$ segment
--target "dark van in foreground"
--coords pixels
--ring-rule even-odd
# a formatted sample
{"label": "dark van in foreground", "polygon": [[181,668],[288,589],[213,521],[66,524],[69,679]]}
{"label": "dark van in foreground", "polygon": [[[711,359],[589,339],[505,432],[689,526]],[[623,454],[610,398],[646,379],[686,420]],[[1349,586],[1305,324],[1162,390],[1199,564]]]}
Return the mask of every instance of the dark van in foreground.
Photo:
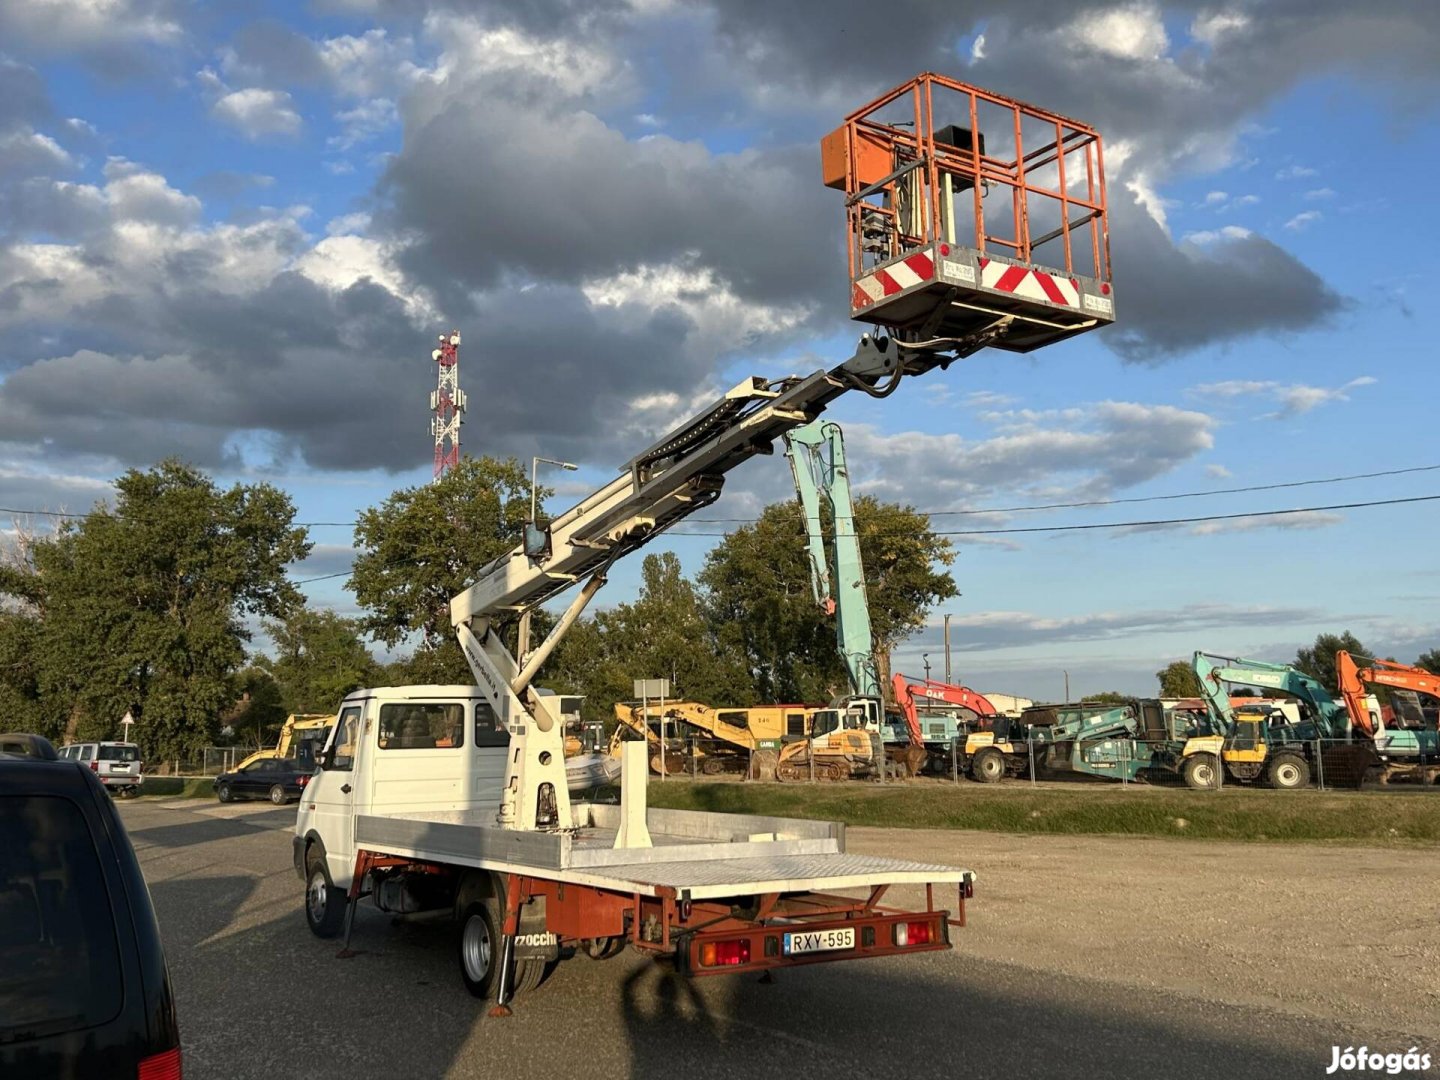
{"label": "dark van in foreground", "polygon": [[10,1080],[62,1077],[138,1080],[172,1080],[181,1076],[179,1036],[171,987],[153,908],[136,856],[113,804],[95,773],[81,764],[57,759],[50,744],[33,736],[0,736],[0,977],[0,1076]]}

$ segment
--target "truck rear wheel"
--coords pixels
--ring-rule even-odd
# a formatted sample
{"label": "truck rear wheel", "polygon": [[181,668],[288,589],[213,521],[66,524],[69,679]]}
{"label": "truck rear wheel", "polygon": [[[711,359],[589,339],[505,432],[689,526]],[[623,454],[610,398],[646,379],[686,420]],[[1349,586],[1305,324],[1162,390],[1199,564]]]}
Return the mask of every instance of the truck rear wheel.
{"label": "truck rear wheel", "polygon": [[[498,907],[491,900],[471,903],[462,914],[460,921],[459,963],[463,984],[472,996],[482,999],[493,999],[498,995],[499,976],[504,940],[501,931],[501,917]],[[538,987],[548,971],[546,961],[537,959],[527,959],[514,962],[511,997],[517,997]]]}
{"label": "truck rear wheel", "polygon": [[1185,759],[1182,769],[1182,777],[1189,788],[1200,790],[1210,790],[1218,787],[1220,782],[1219,761],[1214,755],[1206,753],[1197,753]]}
{"label": "truck rear wheel", "polygon": [[1268,782],[1271,787],[1281,789],[1293,789],[1307,787],[1310,781],[1310,770],[1307,762],[1297,754],[1288,752],[1277,755],[1271,763],[1268,773]]}
{"label": "truck rear wheel", "polygon": [[971,762],[970,771],[972,779],[982,783],[995,783],[1004,778],[1006,768],[1003,752],[993,747],[985,747],[975,754]]}
{"label": "truck rear wheel", "polygon": [[307,862],[307,879],[305,901],[305,911],[307,922],[313,934],[321,938],[333,938],[341,931],[347,899],[344,893],[332,884],[323,859],[312,855]]}

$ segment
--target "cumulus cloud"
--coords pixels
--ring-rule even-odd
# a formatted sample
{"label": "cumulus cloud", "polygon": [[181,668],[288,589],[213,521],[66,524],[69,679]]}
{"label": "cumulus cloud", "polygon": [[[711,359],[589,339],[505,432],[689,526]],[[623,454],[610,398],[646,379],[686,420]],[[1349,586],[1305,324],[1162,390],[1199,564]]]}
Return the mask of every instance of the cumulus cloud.
{"label": "cumulus cloud", "polygon": [[1321,405],[1349,401],[1351,391],[1377,383],[1376,377],[1365,375],[1354,378],[1336,388],[1294,383],[1289,384],[1270,380],[1228,380],[1194,386],[1190,392],[1199,396],[1227,399],[1258,395],[1271,398],[1279,404],[1279,409],[1269,416],[1277,419],[1286,418],[1306,413]]}
{"label": "cumulus cloud", "polygon": [[302,126],[302,118],[292,105],[292,99],[289,92],[251,87],[224,93],[211,106],[211,115],[237,128],[246,138],[255,139],[275,135],[288,136],[297,134]]}

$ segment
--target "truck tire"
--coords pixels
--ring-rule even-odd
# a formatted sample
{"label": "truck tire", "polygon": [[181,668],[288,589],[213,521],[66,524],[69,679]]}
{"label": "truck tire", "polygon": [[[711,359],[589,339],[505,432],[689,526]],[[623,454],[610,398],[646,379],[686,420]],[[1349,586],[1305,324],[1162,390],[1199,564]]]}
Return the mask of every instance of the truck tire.
{"label": "truck tire", "polygon": [[484,1000],[493,996],[497,980],[502,941],[499,931],[496,908],[491,900],[470,903],[462,913],[460,920],[459,961],[462,980],[466,989],[472,996]]}
{"label": "truck tire", "polygon": [[1307,787],[1310,782],[1310,769],[1305,759],[1296,753],[1286,752],[1278,755],[1272,760],[1267,774],[1269,786],[1279,789],[1294,789]]}
{"label": "truck tire", "polygon": [[1209,790],[1217,788],[1220,783],[1220,763],[1215,755],[1206,753],[1197,753],[1185,759],[1182,769],[1182,776],[1187,786],[1197,790]]}
{"label": "truck tire", "polygon": [[307,922],[313,934],[323,939],[333,938],[339,934],[343,924],[347,899],[344,893],[333,885],[323,858],[313,854],[307,856],[307,872],[305,900],[305,911]]}
{"label": "truck tire", "polygon": [[994,747],[986,747],[977,752],[972,759],[970,770],[972,779],[982,783],[996,783],[1003,779],[1006,769],[1004,754]]}

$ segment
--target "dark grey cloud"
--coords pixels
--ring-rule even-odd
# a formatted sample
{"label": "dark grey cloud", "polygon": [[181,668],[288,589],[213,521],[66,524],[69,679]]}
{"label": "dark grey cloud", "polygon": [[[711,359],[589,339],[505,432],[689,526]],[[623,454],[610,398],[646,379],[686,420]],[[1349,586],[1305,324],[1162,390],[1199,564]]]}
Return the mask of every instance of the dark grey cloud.
{"label": "dark grey cloud", "polygon": [[231,40],[226,58],[226,75],[234,80],[243,75],[247,81],[267,85],[291,86],[318,83],[327,73],[313,40],[272,19],[263,19],[241,27]]}
{"label": "dark grey cloud", "polygon": [[270,187],[274,182],[274,178],[264,174],[239,172],[232,170],[215,170],[201,174],[189,185],[195,194],[206,200],[215,199],[225,201],[236,200],[252,192]]}
{"label": "dark grey cloud", "polygon": [[40,124],[53,118],[53,107],[43,80],[34,69],[0,55],[0,134],[23,126]]}

